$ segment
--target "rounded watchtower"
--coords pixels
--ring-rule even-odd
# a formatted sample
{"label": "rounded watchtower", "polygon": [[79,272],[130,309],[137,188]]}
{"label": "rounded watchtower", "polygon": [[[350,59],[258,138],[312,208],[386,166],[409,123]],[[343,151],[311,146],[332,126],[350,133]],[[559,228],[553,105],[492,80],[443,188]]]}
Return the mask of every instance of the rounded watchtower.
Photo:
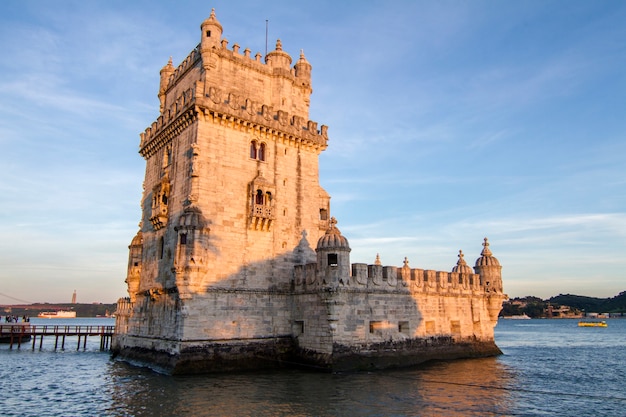
{"label": "rounded watchtower", "polygon": [[488,239],[485,236],[483,244],[483,249],[481,253],[481,257],[477,259],[474,267],[475,273],[481,275],[481,284],[484,285],[487,291],[503,292],[502,284],[501,271],[502,268],[498,260],[493,255],[489,247]]}
{"label": "rounded watchtower", "polygon": [[210,49],[219,47],[221,36],[223,32],[222,24],[216,19],[215,10],[216,9],[212,9],[210,16],[202,22],[201,27],[202,36],[201,39],[201,52],[204,57],[205,52],[209,52]]}
{"label": "rounded watchtower", "polygon": [[175,70],[172,63],[172,58],[171,56],[168,62],[160,71],[160,86],[158,96],[160,103],[160,113],[164,112],[166,105],[165,98],[166,100],[166,91],[169,85],[169,80],[171,76]]}
{"label": "rounded watchtower", "polygon": [[318,270],[320,274],[327,283],[336,282],[340,279],[348,280],[350,272],[350,259],[349,254],[351,250],[347,239],[344,237],[336,226],[337,221],[333,216],[330,220],[330,226],[324,235],[318,241],[316,249],[317,255]]}
{"label": "rounded watchtower", "polygon": [[301,50],[300,57],[294,66],[295,71],[295,75],[298,79],[301,85],[311,90],[311,75],[312,67],[310,63],[306,59],[303,50]]}
{"label": "rounded watchtower", "polygon": [[284,70],[289,74],[292,59],[288,53],[284,52],[282,48],[282,44],[280,38],[276,42],[275,50],[270,52],[266,54],[265,60],[267,65],[273,68],[280,68]]}
{"label": "rounded watchtower", "polygon": [[459,250],[458,258],[457,264],[453,267],[452,272],[456,273],[465,274],[473,274],[474,272],[470,266],[466,263],[462,250]]}
{"label": "rounded watchtower", "polygon": [[131,301],[135,301],[140,284],[140,277],[142,270],[143,240],[143,235],[141,231],[139,231],[132,240],[129,246],[129,256],[126,282],[128,287],[128,291]]}

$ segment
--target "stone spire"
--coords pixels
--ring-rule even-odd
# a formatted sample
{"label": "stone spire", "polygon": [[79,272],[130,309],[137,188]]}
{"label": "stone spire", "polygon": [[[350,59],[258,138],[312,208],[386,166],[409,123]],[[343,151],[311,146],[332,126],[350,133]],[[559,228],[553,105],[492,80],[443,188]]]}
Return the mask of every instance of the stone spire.
{"label": "stone spire", "polygon": [[488,237],[484,237],[483,248],[481,253],[481,257],[476,260],[475,266],[500,266],[499,262],[493,255],[489,247]]}
{"label": "stone spire", "polygon": [[483,249],[481,253],[482,256],[492,256],[492,252],[490,251],[489,246],[488,238],[486,237],[485,236],[483,244]]}

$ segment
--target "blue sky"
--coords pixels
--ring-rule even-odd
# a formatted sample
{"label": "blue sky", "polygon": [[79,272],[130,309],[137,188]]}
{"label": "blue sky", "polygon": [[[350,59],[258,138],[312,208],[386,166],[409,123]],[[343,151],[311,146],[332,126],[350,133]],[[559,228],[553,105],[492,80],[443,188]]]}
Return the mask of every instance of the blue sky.
{"label": "blue sky", "polygon": [[294,61],[302,48],[314,69],[310,119],[329,126],[329,147],[320,157],[320,183],[332,195],[331,211],[352,247],[351,262],[373,263],[378,252],[384,265],[401,266],[405,256],[412,267],[450,271],[461,248],[470,264],[479,256],[485,235],[503,267],[504,288],[510,296],[536,295],[545,298],[562,293],[610,297],[626,289],[626,3],[617,1],[298,1],[92,1],[3,0],[0,11],[0,305],[29,301],[69,302],[75,289],[80,302],[114,302],[126,293],[127,247],[138,228],[144,162],[137,152],[140,134],[158,115],[159,70],[172,55],[175,66],[200,42],[200,24],[214,7],[230,44],[265,53],[265,23],[268,19],[270,51],[278,37]]}

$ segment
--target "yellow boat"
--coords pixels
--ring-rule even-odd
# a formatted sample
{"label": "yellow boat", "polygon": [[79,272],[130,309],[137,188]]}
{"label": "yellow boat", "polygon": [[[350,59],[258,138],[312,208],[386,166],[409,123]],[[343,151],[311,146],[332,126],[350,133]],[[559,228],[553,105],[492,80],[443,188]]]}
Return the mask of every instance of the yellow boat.
{"label": "yellow boat", "polygon": [[608,324],[604,321],[579,321],[578,324],[579,327],[608,327]]}

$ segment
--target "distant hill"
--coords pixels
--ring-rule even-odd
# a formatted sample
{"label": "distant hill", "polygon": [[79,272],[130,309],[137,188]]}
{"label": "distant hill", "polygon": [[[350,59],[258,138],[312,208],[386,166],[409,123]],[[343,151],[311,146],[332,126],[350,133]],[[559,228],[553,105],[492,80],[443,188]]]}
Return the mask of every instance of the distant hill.
{"label": "distant hill", "polygon": [[585,312],[595,312],[602,313],[606,312],[613,313],[626,313],[626,290],[616,296],[611,298],[598,298],[575,295],[568,294],[556,296],[546,300],[553,304],[564,305],[572,307]]}
{"label": "distant hill", "polygon": [[38,303],[34,304],[14,305],[6,305],[0,306],[0,315],[2,316],[7,315],[36,317],[41,312],[45,311],[68,310],[76,311],[78,317],[90,317],[103,316],[107,314],[113,314],[116,309],[116,304],[103,304],[99,303],[85,304],[80,304],[62,303],[58,304],[42,303]]}
{"label": "distant hill", "polygon": [[550,309],[554,312],[553,318],[557,316],[556,311],[559,311],[561,307],[569,307],[569,310],[565,309],[567,314],[580,316],[586,313],[603,313],[626,314],[626,290],[614,297],[610,298],[600,298],[567,294],[561,294],[545,300],[532,296],[512,298],[503,304],[503,308],[500,315],[505,316],[513,316],[525,314],[532,318],[536,318],[547,317]]}

